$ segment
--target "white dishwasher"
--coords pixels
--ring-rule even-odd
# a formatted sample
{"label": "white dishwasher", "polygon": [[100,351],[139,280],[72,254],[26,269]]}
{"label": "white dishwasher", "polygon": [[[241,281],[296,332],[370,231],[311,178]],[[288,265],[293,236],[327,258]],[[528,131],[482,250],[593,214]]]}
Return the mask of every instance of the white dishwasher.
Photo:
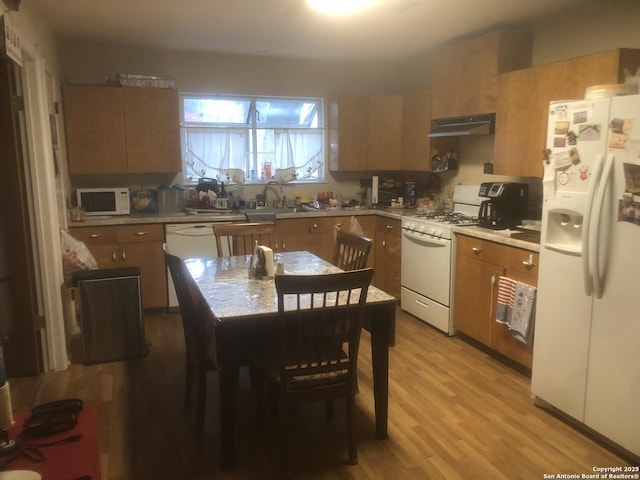
{"label": "white dishwasher", "polygon": [[[165,238],[168,251],[172,254],[184,259],[195,257],[217,257],[216,241],[212,226],[214,222],[205,222],[201,223],[185,223],[165,224]],[[167,268],[169,308],[174,308],[179,306],[173,282],[170,274]]]}

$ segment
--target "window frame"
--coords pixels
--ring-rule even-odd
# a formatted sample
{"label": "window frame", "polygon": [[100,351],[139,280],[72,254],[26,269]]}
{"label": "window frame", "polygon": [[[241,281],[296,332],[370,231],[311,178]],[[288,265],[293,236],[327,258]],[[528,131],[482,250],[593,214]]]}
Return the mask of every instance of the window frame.
{"label": "window frame", "polygon": [[[181,142],[181,164],[185,184],[196,184],[201,177],[194,175],[188,175],[185,163],[188,154],[187,135],[187,129],[228,129],[247,130],[247,141],[244,172],[245,178],[244,184],[261,185],[273,180],[272,178],[262,178],[258,172],[260,163],[259,157],[263,154],[258,147],[258,130],[303,130],[316,131],[321,133],[320,151],[321,165],[316,171],[318,176],[314,178],[295,178],[286,183],[318,184],[326,182],[328,149],[327,144],[328,132],[326,114],[326,100],[321,97],[300,96],[289,96],[249,95],[210,93],[179,93],[179,103]],[[234,101],[245,100],[249,102],[249,109],[244,123],[222,122],[191,122],[185,120],[185,101],[189,99],[195,99],[230,100]],[[259,115],[258,103],[262,101],[273,101],[275,100],[290,101],[315,104],[315,113],[317,120],[314,127],[313,122],[309,122],[308,126],[297,124],[261,124],[258,119]],[[207,166],[211,170],[225,170],[221,168]],[[255,170],[255,175],[250,174]]]}

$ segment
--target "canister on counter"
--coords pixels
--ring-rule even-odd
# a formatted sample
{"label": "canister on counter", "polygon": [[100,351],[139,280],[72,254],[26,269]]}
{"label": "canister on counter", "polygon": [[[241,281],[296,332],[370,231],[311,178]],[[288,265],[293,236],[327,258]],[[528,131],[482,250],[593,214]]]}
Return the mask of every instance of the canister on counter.
{"label": "canister on counter", "polygon": [[411,207],[416,206],[416,183],[408,180],[405,184],[405,189],[404,202],[406,206]]}
{"label": "canister on counter", "polygon": [[75,222],[85,221],[86,217],[86,211],[84,207],[78,206],[74,206],[69,209],[69,217],[70,221]]}

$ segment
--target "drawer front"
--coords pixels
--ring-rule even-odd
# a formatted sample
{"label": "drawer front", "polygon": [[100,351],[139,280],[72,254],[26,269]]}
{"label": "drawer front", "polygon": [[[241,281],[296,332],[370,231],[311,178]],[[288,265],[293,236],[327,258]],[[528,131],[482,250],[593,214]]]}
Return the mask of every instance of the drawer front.
{"label": "drawer front", "polygon": [[329,228],[325,218],[301,218],[299,219],[281,219],[276,221],[275,229],[277,234],[305,234],[320,233],[325,229]]}
{"label": "drawer front", "polygon": [[457,235],[457,254],[477,259],[489,263],[499,265],[509,271],[513,271],[532,276],[537,278],[538,273],[539,255],[538,253],[515,247],[462,235]]}
{"label": "drawer front", "polygon": [[79,228],[71,228],[69,231],[70,235],[86,244],[88,246],[112,243],[117,243],[117,229],[114,227],[83,227]]}
{"label": "drawer front", "polygon": [[471,237],[458,234],[457,239],[456,254],[474,258],[489,263],[501,265],[505,246],[492,242],[481,239]]}
{"label": "drawer front", "polygon": [[135,224],[137,225],[115,226],[83,227],[70,229],[69,232],[73,237],[83,242],[89,246],[96,244],[115,243],[149,242],[154,241],[164,242],[163,225],[155,224]]}
{"label": "drawer front", "polygon": [[529,251],[523,249],[512,247],[504,247],[503,258],[503,262],[502,264],[507,270],[516,272],[537,278],[539,265],[539,257],[538,253]]}
{"label": "drawer front", "polygon": [[118,243],[153,242],[163,242],[163,229],[162,225],[156,224],[151,225],[149,224],[138,224],[133,225],[117,227],[118,235]]}

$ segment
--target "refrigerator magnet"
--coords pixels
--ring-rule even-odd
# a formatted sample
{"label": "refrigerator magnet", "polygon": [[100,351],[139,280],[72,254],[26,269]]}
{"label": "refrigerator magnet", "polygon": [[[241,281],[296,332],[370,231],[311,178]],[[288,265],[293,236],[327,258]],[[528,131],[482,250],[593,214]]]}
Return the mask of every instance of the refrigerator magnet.
{"label": "refrigerator magnet", "polygon": [[567,172],[565,171],[558,173],[557,180],[559,185],[567,185],[569,181],[569,176]]}

